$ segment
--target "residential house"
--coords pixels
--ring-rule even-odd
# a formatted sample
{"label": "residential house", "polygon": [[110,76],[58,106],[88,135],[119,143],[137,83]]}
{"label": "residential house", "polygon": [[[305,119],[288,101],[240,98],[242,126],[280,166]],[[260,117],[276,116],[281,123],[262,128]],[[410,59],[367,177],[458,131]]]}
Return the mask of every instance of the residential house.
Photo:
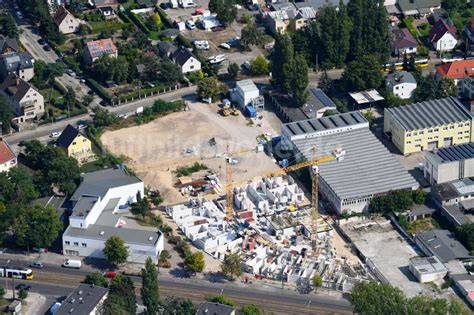
{"label": "residential house", "polygon": [[396,71],[389,74],[385,77],[386,87],[396,96],[403,99],[408,99],[412,97],[413,93],[417,86],[417,82],[411,73],[404,71]]}
{"label": "residential house", "polygon": [[436,256],[441,263],[447,263],[454,260],[470,259],[474,258],[469,253],[469,252],[456,238],[454,234],[448,230],[430,230],[419,233],[415,235],[415,242],[423,253],[428,256]]}
{"label": "residential house", "polygon": [[104,6],[106,7],[99,7],[98,9],[99,13],[100,13],[107,19],[111,19],[115,17],[115,12],[113,8],[109,6]]}
{"label": "residential house", "polygon": [[414,16],[422,18],[427,16],[432,13],[436,9],[441,8],[441,0],[397,0],[397,5],[399,9],[399,12],[406,16]]}
{"label": "residential house", "polygon": [[300,29],[305,26],[309,23],[316,18],[316,12],[311,6],[307,6],[305,2],[299,3],[300,7],[295,6],[291,8],[282,10],[268,12],[267,17],[267,27],[271,33],[276,34],[282,34],[286,33],[288,27],[292,26],[296,30]]}
{"label": "residential house", "polygon": [[118,52],[117,48],[110,37],[105,39],[103,39],[87,42],[84,47],[84,58],[86,63],[90,65],[95,61],[101,57],[105,55],[111,58],[115,58],[118,57]]}
{"label": "residential house", "polygon": [[410,262],[409,269],[413,273],[420,283],[435,282],[435,281],[443,279],[446,275],[448,271],[447,269],[435,255],[430,257],[416,257],[410,258]]}
{"label": "residential house", "polygon": [[70,293],[61,305],[54,314],[57,315],[97,315],[102,313],[102,306],[109,293],[109,289],[97,285],[89,284],[83,284],[81,283]]}
{"label": "residential house", "polygon": [[160,41],[159,43],[158,41],[157,47],[159,51],[161,57],[167,57],[169,58],[177,49],[177,48],[172,42],[166,41]]}
{"label": "residential house", "polygon": [[77,32],[79,29],[80,24],[80,20],[76,18],[63,6],[59,6],[54,15],[53,20],[62,34],[69,34]]}
{"label": "residential house", "polygon": [[91,141],[76,128],[68,124],[62,132],[60,136],[57,140],[57,145],[63,149],[68,156],[77,159],[80,163],[84,160],[85,162],[92,154],[92,145]]}
{"label": "residential house", "polygon": [[474,50],[474,18],[471,18],[466,25],[465,25],[463,34],[464,42],[464,47],[466,51],[466,53],[471,54]]}
{"label": "residential house", "polygon": [[28,81],[32,79],[34,75],[34,58],[27,52],[14,52],[0,56],[0,76],[3,80],[10,74],[16,74],[20,78],[26,81]]}
{"label": "residential house", "polygon": [[19,52],[19,47],[17,42],[16,39],[7,37],[0,35],[0,55],[6,55]]}
{"label": "residential house", "polygon": [[309,87],[308,92],[308,97],[306,102],[301,108],[305,115],[310,119],[323,117],[326,111],[330,111],[334,113],[338,113],[335,103],[320,89],[316,87]]}
{"label": "residential house", "polygon": [[474,100],[474,77],[467,77],[463,79],[462,78],[460,86],[461,94],[463,97],[469,100]]}
{"label": "residential house", "polygon": [[24,80],[18,77],[14,74],[10,74],[3,82],[0,86],[0,91],[7,96],[11,107],[16,116],[13,120],[17,123],[20,123],[33,120],[42,116],[44,112],[44,98],[33,86]]}
{"label": "residential house", "polygon": [[429,37],[431,43],[433,47],[436,51],[451,51],[456,47],[457,43],[456,33],[457,31],[455,25],[451,25],[443,19],[439,19],[433,26],[430,32]]}
{"label": "residential house", "polygon": [[118,0],[91,0],[93,4],[96,8],[106,7],[109,6],[116,7],[118,4]]}
{"label": "residential house", "polygon": [[214,302],[204,302],[199,305],[199,306],[196,312],[196,315],[210,315],[214,314],[225,315],[235,315],[236,313],[235,309],[231,306],[226,305]]}
{"label": "residential house", "polygon": [[144,197],[144,184],[137,176],[131,176],[123,168],[109,169],[83,174],[81,178],[81,183],[70,199],[72,206],[68,227],[62,235],[63,255],[104,259],[103,251],[106,241],[112,236],[117,236],[123,239],[129,253],[127,262],[144,263],[149,256],[156,263],[160,253],[164,247],[163,234],[156,229],[130,227],[130,219],[129,206],[136,201],[138,192]]}
{"label": "residential house", "polygon": [[394,29],[392,32],[392,51],[395,56],[400,56],[412,54],[417,52],[418,44],[416,40],[411,34],[407,28],[402,28],[398,29]]}
{"label": "residential house", "polygon": [[472,142],[472,115],[459,100],[453,97],[448,98],[432,100],[394,108],[385,108],[384,113],[384,131],[399,150],[405,155],[412,153],[460,144]]}
{"label": "residential house", "polygon": [[[439,65],[436,68],[437,75],[440,77],[448,77],[453,79],[459,90],[459,92],[462,92],[463,86],[463,80],[474,77],[474,59],[467,59],[465,60],[457,60],[452,62]],[[469,89],[469,85],[464,87]],[[467,84],[471,81],[467,80]]]}
{"label": "residential house", "polygon": [[194,54],[184,47],[182,46],[179,48],[173,53],[170,56],[174,63],[180,66],[182,73],[184,74],[192,72],[200,71],[201,69],[201,63]]}
{"label": "residential house", "polygon": [[1,136],[0,138],[0,173],[4,172],[8,172],[11,168],[17,165],[17,158],[15,154],[7,142]]}

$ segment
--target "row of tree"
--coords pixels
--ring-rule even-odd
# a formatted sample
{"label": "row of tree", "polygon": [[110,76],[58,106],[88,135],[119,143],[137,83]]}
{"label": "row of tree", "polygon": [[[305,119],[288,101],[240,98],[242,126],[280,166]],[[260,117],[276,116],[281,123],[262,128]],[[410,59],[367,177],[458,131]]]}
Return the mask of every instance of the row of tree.
{"label": "row of tree", "polygon": [[418,189],[414,191],[399,190],[390,192],[390,193],[384,196],[377,196],[372,199],[369,207],[371,212],[380,213],[403,212],[410,209],[414,204],[421,204],[425,203],[426,197],[426,193],[423,189]]}

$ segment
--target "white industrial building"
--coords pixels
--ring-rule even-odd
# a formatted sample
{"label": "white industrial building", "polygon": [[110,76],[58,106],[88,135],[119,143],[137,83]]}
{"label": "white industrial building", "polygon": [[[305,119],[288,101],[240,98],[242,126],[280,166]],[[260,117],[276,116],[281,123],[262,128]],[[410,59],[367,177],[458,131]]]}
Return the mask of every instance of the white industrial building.
{"label": "white industrial building", "polygon": [[118,236],[123,239],[129,252],[128,261],[143,263],[149,255],[156,263],[158,254],[164,248],[163,236],[161,232],[155,229],[153,230],[128,228],[129,219],[124,216],[128,213],[129,205],[136,201],[137,192],[144,196],[144,183],[137,177],[128,175],[123,169],[108,169],[90,173],[82,174],[81,183],[71,198],[72,212],[69,218],[69,226],[63,234],[63,254],[73,256],[100,258],[104,258],[103,251],[105,242],[112,236]]}
{"label": "white industrial building", "polygon": [[282,145],[292,151],[299,160],[313,160],[312,149],[316,148],[318,157],[332,155],[335,149],[341,149],[345,151],[344,159],[340,162],[336,159],[320,164],[319,169],[320,179],[319,184],[320,193],[327,198],[330,203],[338,213],[349,212],[361,212],[367,210],[370,201],[374,196],[381,195],[394,190],[414,190],[420,186],[414,179],[371,132],[367,120],[357,111],[337,115],[284,124],[282,127],[281,136]]}
{"label": "white industrial building", "polygon": [[257,112],[264,110],[264,97],[260,93],[258,87],[254,84],[252,80],[243,80],[236,83],[236,87],[233,94],[233,101],[237,103],[240,110],[244,111],[246,106],[253,106]]}
{"label": "white industrial building", "polygon": [[434,150],[425,152],[424,175],[431,185],[440,184],[463,179],[465,178],[474,177],[474,143],[466,143],[468,144],[463,144]]}
{"label": "white industrial building", "polygon": [[421,283],[434,282],[440,280],[444,278],[448,271],[448,270],[435,255],[431,257],[414,257],[410,259],[410,263],[409,268],[410,270],[418,280]]}

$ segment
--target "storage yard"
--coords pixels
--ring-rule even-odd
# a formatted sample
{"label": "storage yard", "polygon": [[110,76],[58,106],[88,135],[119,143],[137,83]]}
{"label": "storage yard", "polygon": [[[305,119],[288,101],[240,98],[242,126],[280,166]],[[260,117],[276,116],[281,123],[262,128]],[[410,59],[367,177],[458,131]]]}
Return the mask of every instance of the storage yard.
{"label": "storage yard", "polygon": [[[173,171],[178,167],[191,165],[196,162],[203,163],[208,167],[208,171],[203,171],[192,174],[192,179],[198,179],[209,172],[217,175],[223,185],[225,181],[225,155],[227,144],[237,163],[233,166],[234,181],[247,179],[278,167],[270,157],[262,153],[255,153],[257,142],[257,137],[266,133],[273,135],[279,133],[279,120],[272,112],[264,112],[260,127],[249,125],[249,121],[242,115],[236,116],[223,117],[217,113],[218,109],[218,104],[205,104],[197,102],[190,104],[190,111],[171,114],[144,125],[114,131],[106,132],[101,138],[102,142],[113,154],[125,156],[129,159],[127,163],[147,185],[153,189],[158,189],[164,199],[165,204],[183,202],[187,200],[174,186],[178,179]],[[215,145],[211,145],[211,139],[215,139]]]}

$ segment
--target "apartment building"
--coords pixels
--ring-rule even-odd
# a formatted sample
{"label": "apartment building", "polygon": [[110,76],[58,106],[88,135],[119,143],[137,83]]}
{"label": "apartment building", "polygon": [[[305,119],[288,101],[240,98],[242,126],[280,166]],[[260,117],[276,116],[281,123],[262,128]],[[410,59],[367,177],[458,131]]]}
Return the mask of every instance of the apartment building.
{"label": "apartment building", "polygon": [[432,100],[394,108],[386,108],[384,112],[384,131],[399,150],[405,155],[412,153],[460,144],[472,142],[472,116],[470,112],[464,108],[458,99],[451,97],[442,99]]}

